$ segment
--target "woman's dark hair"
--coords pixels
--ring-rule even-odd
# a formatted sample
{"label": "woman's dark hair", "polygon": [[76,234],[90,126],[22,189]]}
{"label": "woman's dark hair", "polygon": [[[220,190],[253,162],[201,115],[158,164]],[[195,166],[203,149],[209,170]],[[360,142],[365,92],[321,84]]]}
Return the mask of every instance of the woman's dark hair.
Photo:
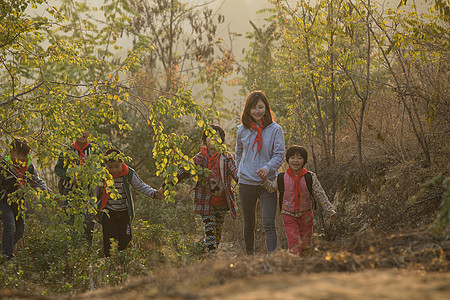
{"label": "woman's dark hair", "polygon": [[14,138],[14,139],[11,144],[11,150],[16,152],[20,155],[27,155],[30,153],[31,149],[28,145],[28,141],[27,139],[22,137],[17,137],[19,138]]}
{"label": "woman's dark hair", "polygon": [[292,145],[286,152],[286,161],[288,162],[290,157],[291,157],[297,154],[301,154],[300,155],[304,160],[304,165],[306,164],[308,159],[308,155],[307,150],[303,147],[296,145]]}
{"label": "woman's dark hair", "polygon": [[120,154],[122,153],[119,149],[115,148],[112,148],[108,150],[105,152],[106,161],[108,162],[111,161],[122,161]]}
{"label": "woman's dark hair", "polygon": [[272,123],[275,119],[275,115],[271,109],[267,97],[263,91],[258,90],[250,93],[247,97],[243,112],[241,116],[241,122],[245,128],[250,128],[250,122],[253,120],[250,114],[250,110],[255,107],[259,100],[263,101],[265,105],[266,109],[263,123],[263,127],[266,127]]}
{"label": "woman's dark hair", "polygon": [[[209,125],[209,126],[215,130],[216,130],[216,132],[220,137],[222,140],[222,144],[226,143],[225,142],[225,133],[221,126],[213,124]],[[203,132],[202,139],[203,144],[206,144],[206,139],[207,137],[206,132]]]}

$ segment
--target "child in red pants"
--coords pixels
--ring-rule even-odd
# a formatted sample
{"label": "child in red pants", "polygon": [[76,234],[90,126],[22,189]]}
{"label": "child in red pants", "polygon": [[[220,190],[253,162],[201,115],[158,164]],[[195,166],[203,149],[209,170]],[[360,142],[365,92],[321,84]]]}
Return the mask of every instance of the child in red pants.
{"label": "child in red pants", "polygon": [[276,187],[280,193],[281,212],[288,242],[288,247],[290,252],[301,256],[303,252],[310,248],[313,229],[313,201],[312,197],[319,202],[328,215],[336,221],[337,215],[327,197],[322,187],[315,174],[305,169],[304,166],[307,161],[308,154],[305,148],[295,145],[289,148],[286,153],[286,160],[289,165],[289,169],[284,173],[279,173]]}

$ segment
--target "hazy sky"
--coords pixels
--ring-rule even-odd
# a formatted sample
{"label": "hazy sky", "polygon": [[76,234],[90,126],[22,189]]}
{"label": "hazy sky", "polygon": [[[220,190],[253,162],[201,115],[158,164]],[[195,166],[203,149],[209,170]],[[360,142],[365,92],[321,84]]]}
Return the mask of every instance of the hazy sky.
{"label": "hazy sky", "polygon": [[[249,22],[251,20],[257,24],[262,24],[265,15],[257,14],[257,11],[271,6],[266,0],[217,0],[209,5],[216,12],[225,16],[225,22],[218,29],[220,35],[228,45],[233,47],[233,51],[235,55],[240,56],[242,48],[247,46],[248,42],[244,37],[246,32],[252,31],[252,28]],[[243,36],[234,40],[232,46],[228,35],[228,31],[242,34]]]}

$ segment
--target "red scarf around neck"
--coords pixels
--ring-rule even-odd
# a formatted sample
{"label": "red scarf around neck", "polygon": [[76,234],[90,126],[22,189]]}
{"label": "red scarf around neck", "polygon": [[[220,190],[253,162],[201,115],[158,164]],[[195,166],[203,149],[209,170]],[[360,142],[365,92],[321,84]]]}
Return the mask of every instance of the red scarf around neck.
{"label": "red scarf around neck", "polygon": [[[219,169],[219,153],[217,152],[212,156],[210,156],[205,146],[202,146],[201,149],[201,153],[203,153],[206,157],[208,161],[208,169],[211,171],[213,167],[216,167],[212,165],[215,163],[217,168]],[[220,175],[220,170],[219,172],[219,177]],[[208,177],[209,179],[209,174]]]}
{"label": "red scarf around neck", "polygon": [[250,126],[253,130],[257,131],[257,134],[255,138],[254,142],[252,146],[252,151],[255,143],[258,143],[257,151],[255,153],[255,157],[253,158],[256,158],[256,155],[262,146],[262,139],[263,121],[265,120],[261,120],[261,122],[259,126],[258,126],[254,123],[251,120],[250,125]]}
{"label": "red scarf around neck", "polygon": [[20,189],[24,187],[25,185],[25,179],[23,178],[25,173],[27,169],[28,163],[28,158],[27,161],[24,163],[20,162],[20,167],[17,167],[15,164],[14,167],[16,172],[18,176],[18,188]]}
{"label": "red scarf around neck", "polygon": [[89,141],[87,140],[85,145],[82,146],[84,147],[80,147],[76,141],[73,143],[73,147],[74,149],[79,151],[80,159],[81,157],[79,165],[80,164],[81,166],[84,162],[85,157],[86,159],[86,155],[84,154],[84,150],[88,147],[89,143]]}
{"label": "red scarf around neck", "polygon": [[[103,183],[102,196],[102,200],[100,210],[101,210],[105,207],[107,203],[109,198],[109,194],[106,190],[106,182]],[[120,173],[114,174],[112,175],[114,179],[115,178],[126,176],[129,172],[129,170],[128,166],[124,163],[123,162],[122,168]]]}
{"label": "red scarf around neck", "polygon": [[294,174],[291,168],[288,168],[287,172],[286,173],[292,177],[293,177],[295,185],[294,184],[295,196],[295,211],[298,207],[300,202],[299,200],[301,197],[301,193],[300,184],[299,182],[301,178],[302,177],[308,172],[307,169],[303,168],[297,176]]}

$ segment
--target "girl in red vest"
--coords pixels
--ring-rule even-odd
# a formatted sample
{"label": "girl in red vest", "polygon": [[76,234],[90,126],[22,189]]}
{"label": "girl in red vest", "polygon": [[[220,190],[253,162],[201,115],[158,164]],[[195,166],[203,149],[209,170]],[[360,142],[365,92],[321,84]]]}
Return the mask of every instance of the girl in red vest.
{"label": "girl in red vest", "polygon": [[[307,162],[308,154],[305,148],[295,145],[289,148],[286,153],[286,157],[289,167],[286,173],[279,173],[282,181],[278,180],[278,189],[280,192],[281,212],[288,242],[288,248],[291,253],[300,255],[310,248],[313,229],[313,204],[312,197],[319,202],[325,211],[333,220],[337,220],[337,215],[327,197],[315,173],[311,172],[304,168]],[[312,177],[312,195],[311,195],[305,179],[306,175]]]}

